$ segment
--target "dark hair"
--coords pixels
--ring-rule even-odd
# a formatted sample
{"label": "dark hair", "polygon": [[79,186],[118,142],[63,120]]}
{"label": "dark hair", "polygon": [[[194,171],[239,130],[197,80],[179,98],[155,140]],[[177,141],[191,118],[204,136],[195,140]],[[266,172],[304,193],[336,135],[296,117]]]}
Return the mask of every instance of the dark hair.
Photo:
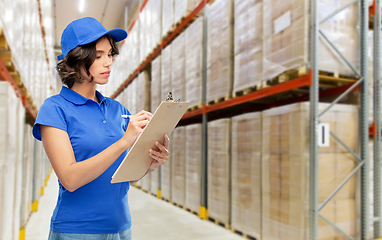
{"label": "dark hair", "polygon": [[119,54],[118,46],[115,41],[110,35],[105,35],[97,40],[91,43],[85,45],[81,45],[72,50],[67,54],[63,60],[57,63],[56,69],[60,77],[62,82],[70,88],[72,87],[75,82],[82,83],[84,80],[81,75],[81,69],[84,68],[85,72],[92,81],[94,77],[90,74],[89,69],[94,62],[96,58],[96,44],[101,40],[105,38],[109,40],[112,50],[112,56]]}

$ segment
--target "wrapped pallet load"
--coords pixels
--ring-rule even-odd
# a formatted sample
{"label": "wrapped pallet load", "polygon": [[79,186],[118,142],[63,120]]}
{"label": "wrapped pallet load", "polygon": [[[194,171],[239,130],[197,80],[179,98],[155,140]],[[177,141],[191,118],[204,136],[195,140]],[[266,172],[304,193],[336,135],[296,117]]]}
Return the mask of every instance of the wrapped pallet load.
{"label": "wrapped pallet load", "polygon": [[[263,8],[264,68],[264,79],[268,80],[287,70],[296,69],[302,71],[309,64],[309,45],[310,1],[306,0],[285,1],[281,0],[271,0],[263,2]],[[319,25],[321,30],[337,47],[349,60],[359,70],[359,54],[357,49],[359,44],[358,23],[358,4],[353,4],[325,22]],[[330,73],[339,74],[354,75],[354,73],[333,50],[326,41],[320,38],[318,49],[319,69]],[[318,11],[319,21],[352,2],[352,0],[318,0]]]}
{"label": "wrapped pallet load", "polygon": [[162,101],[164,101],[164,99],[162,99],[161,92],[161,56],[159,56],[153,60],[151,66],[152,64],[151,73],[151,110],[153,114],[157,108]]}
{"label": "wrapped pallet load", "polygon": [[[306,102],[271,109],[263,112],[262,119],[262,207],[262,239],[266,240],[275,239],[287,239],[300,240],[309,238],[309,127],[310,105]],[[354,170],[357,164],[356,158],[331,136],[329,147],[320,147],[318,159],[318,204],[321,205],[344,179]],[[344,186],[323,208],[320,212],[323,216],[346,232],[350,236],[354,238],[357,234],[357,230],[356,183],[357,176],[353,176]],[[358,138],[358,107],[344,104],[334,106],[319,119],[324,123],[328,123],[331,131],[344,141],[355,152],[357,148]],[[319,239],[341,239],[342,235],[326,222],[319,217],[318,227]],[[330,105],[322,103],[318,105],[320,112]]]}
{"label": "wrapped pallet load", "polygon": [[172,167],[173,163],[172,165],[173,157],[172,159],[173,140],[173,134],[172,134],[168,137],[170,138],[169,149],[170,154],[165,164],[160,166],[158,170],[160,171],[160,176],[161,188],[160,190],[161,194],[161,198],[165,199],[169,201],[172,201],[172,171],[173,173]]}
{"label": "wrapped pallet load", "polygon": [[166,99],[168,95],[169,92],[172,92],[172,54],[171,56],[172,50],[172,44],[171,44],[166,47],[166,48],[162,50],[162,57],[161,62],[162,60],[161,71],[161,97],[162,101]]}
{"label": "wrapped pallet load", "polygon": [[233,0],[217,0],[209,7],[209,14],[207,35],[207,89],[206,87],[207,95],[207,102],[214,101],[223,98],[230,98],[232,92],[233,70]]}
{"label": "wrapped pallet load", "polygon": [[149,111],[150,113],[151,109],[150,97],[151,95],[150,93],[151,89],[150,72],[147,70],[143,70],[139,75],[137,81],[137,110],[138,112],[142,110]]}
{"label": "wrapped pallet load", "polygon": [[[151,104],[150,103],[150,92],[151,88],[150,84],[150,73],[148,70],[144,70],[138,75],[136,86],[137,84],[137,112],[142,111],[140,110],[150,111]],[[151,184],[151,173],[148,173],[145,177],[141,179],[142,185],[142,189],[148,192],[152,192],[150,190]]]}
{"label": "wrapped pallet load", "polygon": [[263,32],[263,1],[255,0],[244,1],[240,0],[235,0],[234,15],[235,18],[234,50],[235,57],[234,58],[235,70],[233,91],[236,92],[245,90],[249,88],[257,87],[258,88],[262,86],[263,82],[263,38],[262,40]]}
{"label": "wrapped pallet load", "polygon": [[174,22],[175,24],[179,24],[182,20],[183,19],[187,17],[197,6],[201,1],[202,0],[177,0],[175,1],[174,18]]}
{"label": "wrapped pallet load", "polygon": [[186,189],[186,194],[185,207],[190,210],[194,212],[199,213],[199,209],[201,204],[201,169],[202,165],[201,161],[202,157],[202,124],[194,124],[186,126]]}
{"label": "wrapped pallet load", "polygon": [[16,95],[11,85],[7,82],[0,82],[0,115],[2,116],[0,119],[0,217],[0,239],[18,239],[18,230],[21,228],[20,223],[20,209],[22,197],[22,187],[21,162],[23,157],[22,152],[22,144],[24,131],[23,129],[24,121],[20,125],[20,120],[25,120],[25,111],[20,100]]}
{"label": "wrapped pallet load", "polygon": [[162,0],[158,0],[154,1],[148,1],[143,11],[146,11],[146,16],[147,24],[148,28],[146,32],[147,44],[148,54],[151,53],[160,42],[162,35]]}
{"label": "wrapped pallet load", "polygon": [[186,73],[186,101],[190,101],[190,107],[198,106],[200,108],[202,104],[202,89],[203,83],[202,79],[203,75],[203,27],[203,17],[201,16],[187,28],[186,33],[186,42],[185,44],[187,48],[186,55],[185,71]]}
{"label": "wrapped pallet load", "polygon": [[173,30],[174,24],[174,16],[175,0],[163,0],[162,7],[162,37],[165,37],[169,32]]}
{"label": "wrapped pallet load", "polygon": [[[172,92],[174,99],[179,99],[182,101],[186,100],[185,99],[185,91],[186,93],[185,84],[186,83],[185,76],[185,33],[183,32],[172,42],[171,47],[172,51],[171,52],[172,66],[171,71],[172,69]],[[168,71],[168,69],[165,70]]]}
{"label": "wrapped pallet load", "polygon": [[253,237],[257,239],[262,239],[261,232],[262,211],[261,202],[261,158],[262,120],[261,113],[247,113],[249,114],[240,115],[232,118],[232,147],[231,198],[232,204],[231,209],[232,229],[239,231],[246,235]]}
{"label": "wrapped pallet load", "polygon": [[231,181],[231,119],[219,119],[208,123],[208,161],[207,168],[208,190],[207,196],[208,212],[208,217],[213,219],[217,222],[225,225],[226,229],[230,227],[230,222],[231,218],[230,213],[231,201],[230,197]]}
{"label": "wrapped pallet load", "polygon": [[174,129],[172,141],[174,142],[172,150],[172,160],[171,162],[172,166],[172,170],[171,174],[172,182],[171,181],[172,189],[171,191],[172,195],[172,202],[179,205],[183,207],[185,203],[185,199],[186,169],[185,165],[186,161],[186,131],[185,127],[178,127]]}
{"label": "wrapped pallet load", "polygon": [[23,168],[22,173],[23,177],[22,182],[22,189],[21,212],[21,216],[20,222],[22,226],[25,226],[28,220],[32,210],[31,207],[32,192],[33,174],[33,163],[34,145],[36,141],[31,133],[32,129],[31,125],[25,124],[24,140]]}

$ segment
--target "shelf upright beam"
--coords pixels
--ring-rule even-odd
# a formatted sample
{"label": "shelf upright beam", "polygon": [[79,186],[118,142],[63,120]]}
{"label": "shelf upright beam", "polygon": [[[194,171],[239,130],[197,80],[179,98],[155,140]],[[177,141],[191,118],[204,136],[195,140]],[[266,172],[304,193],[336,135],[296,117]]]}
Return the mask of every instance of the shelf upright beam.
{"label": "shelf upright beam", "polygon": [[374,0],[374,16],[373,35],[374,33],[373,46],[374,51],[373,60],[374,96],[373,103],[374,101],[373,110],[374,118],[374,122],[375,130],[373,150],[374,156],[374,174],[373,172],[374,180],[373,178],[374,186],[374,218],[375,220],[373,224],[374,226],[374,239],[382,238],[381,229],[381,220],[382,216],[381,211],[381,191],[382,193],[381,184],[381,140],[381,73],[381,6],[381,0]]}
{"label": "shelf upright beam", "polygon": [[360,144],[361,158],[364,163],[361,169],[361,239],[369,239],[369,204],[368,197],[369,185],[369,163],[368,144],[369,140],[368,129],[368,84],[369,80],[368,75],[368,41],[369,17],[368,13],[369,9],[367,0],[360,0],[360,48],[360,60],[361,66],[360,70],[363,78],[363,82],[361,83],[360,110],[360,130],[361,146]]}
{"label": "shelf upright beam", "polygon": [[318,37],[319,33],[318,10],[318,5],[317,0],[310,0],[310,50],[310,65],[312,77],[312,83],[310,89],[310,142],[309,171],[309,240],[318,240],[318,135],[317,131],[318,123],[318,113],[319,91],[319,82],[318,59]]}
{"label": "shelf upright beam", "polygon": [[202,102],[203,106],[202,111],[202,157],[201,185],[202,183],[201,190],[201,199],[200,214],[200,218],[207,219],[208,214],[207,213],[207,205],[208,199],[207,201],[208,183],[207,175],[208,157],[208,126],[208,121],[207,114],[205,110],[206,101],[206,97],[207,91],[206,92],[207,78],[207,43],[208,13],[208,0],[204,0],[205,4],[204,9],[203,34],[202,67],[203,65],[202,72]]}

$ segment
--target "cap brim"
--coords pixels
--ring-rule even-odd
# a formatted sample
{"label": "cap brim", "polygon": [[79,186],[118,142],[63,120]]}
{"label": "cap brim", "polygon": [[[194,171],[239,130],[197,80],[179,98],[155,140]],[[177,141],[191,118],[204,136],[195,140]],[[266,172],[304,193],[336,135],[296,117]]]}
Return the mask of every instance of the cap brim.
{"label": "cap brim", "polygon": [[124,40],[127,36],[128,35],[126,31],[125,30],[120,28],[116,28],[103,33],[101,33],[86,40],[80,43],[79,45],[84,45],[88,44],[97,40],[103,36],[107,34],[108,35],[109,35],[117,42]]}

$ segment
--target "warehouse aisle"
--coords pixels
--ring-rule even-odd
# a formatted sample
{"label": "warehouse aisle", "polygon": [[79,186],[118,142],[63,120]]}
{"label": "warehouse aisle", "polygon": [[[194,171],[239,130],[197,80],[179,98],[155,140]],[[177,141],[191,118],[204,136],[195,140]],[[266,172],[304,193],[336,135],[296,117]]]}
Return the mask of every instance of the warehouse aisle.
{"label": "warehouse aisle", "polygon": [[[148,240],[152,239],[175,240],[239,240],[244,238],[209,221],[205,221],[190,213],[133,187],[131,187],[129,198],[133,224],[133,240]],[[38,211],[32,214],[26,227],[26,240],[46,240],[49,232],[49,226],[50,218],[56,202],[58,189],[57,184],[57,178],[53,171],[44,192],[44,195],[40,198]]]}

